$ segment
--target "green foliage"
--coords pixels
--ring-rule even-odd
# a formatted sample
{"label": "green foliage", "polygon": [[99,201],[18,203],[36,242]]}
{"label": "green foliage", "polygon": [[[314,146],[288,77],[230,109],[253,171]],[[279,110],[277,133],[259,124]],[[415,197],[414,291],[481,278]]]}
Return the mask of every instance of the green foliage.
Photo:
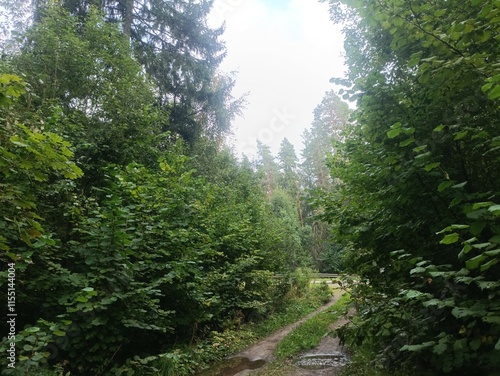
{"label": "green foliage", "polygon": [[308,294],[311,286],[310,283],[314,275],[314,271],[309,268],[297,268],[291,273],[287,277],[289,282],[292,287],[291,293],[296,296],[302,296]]}
{"label": "green foliage", "polygon": [[75,179],[83,174],[71,159],[73,155],[71,145],[56,134],[48,132],[40,132],[40,124],[21,124],[18,120],[10,111],[8,106],[16,101],[18,97],[24,93],[24,83],[20,78],[14,75],[0,74],[2,106],[0,113],[2,120],[2,126],[0,130],[0,168],[2,179],[0,186],[0,203],[2,207],[2,216],[0,220],[0,228],[2,232],[0,239],[0,250],[4,251],[3,261],[15,261],[17,268],[24,269],[31,262],[32,248],[53,242],[48,234],[44,235],[43,220],[37,208],[36,193],[49,186],[49,180]]}
{"label": "green foliage", "polygon": [[297,158],[291,144],[285,139],[282,143],[278,157],[279,163],[274,158],[268,146],[258,142],[258,159],[256,163],[257,173],[260,178],[261,188],[266,191],[269,212],[266,218],[268,227],[273,229],[276,235],[274,244],[268,246],[288,250],[284,253],[280,253],[281,258],[280,265],[285,265],[287,270],[310,265],[311,259],[308,248],[310,234],[304,226],[302,219],[302,211],[300,199],[300,185],[296,162]]}
{"label": "green foliage", "polygon": [[[240,325],[252,317],[262,317],[274,310],[288,290],[282,288],[280,281],[272,278],[273,271],[281,270],[281,249],[275,246],[268,248],[274,233],[268,231],[263,220],[270,215],[262,201],[259,209],[258,195],[251,195],[247,201],[242,201],[236,183],[232,186],[211,184],[195,174],[190,157],[179,154],[181,148],[165,154],[159,163],[159,173],[140,165],[131,164],[123,168],[112,166],[106,169],[107,186],[100,188],[102,199],[77,197],[71,206],[64,206],[64,216],[72,224],[68,240],[38,245],[43,254],[36,257],[35,266],[30,268],[20,305],[24,310],[33,312],[29,307],[38,304],[43,306],[43,318],[50,330],[37,324],[37,331],[43,334],[36,349],[26,345],[28,337],[20,335],[18,339],[22,360],[20,367],[29,370],[39,359],[40,353],[47,345],[55,351],[42,352],[44,361],[49,357],[56,361],[69,358],[72,372],[101,372],[134,356],[148,357],[172,346],[178,337],[192,342],[212,331]],[[64,251],[63,255],[54,253],[57,248]],[[251,188],[242,182],[240,189]]]}
{"label": "green foliage", "polygon": [[20,74],[26,77],[30,90],[19,111],[25,117],[33,117],[37,113],[46,114],[45,128],[53,132],[67,136],[75,146],[76,158],[85,171],[85,176],[80,185],[99,184],[101,167],[108,163],[126,164],[133,161],[150,165],[156,164],[157,154],[155,150],[163,140],[158,139],[166,114],[154,108],[153,86],[148,78],[143,74],[141,66],[132,56],[131,47],[115,25],[103,22],[103,16],[93,8],[84,23],[59,7],[48,7],[39,21],[27,32],[26,40],[19,55],[13,57],[12,64]]}
{"label": "green foliage", "polygon": [[304,223],[309,227],[311,232],[308,246],[316,268],[322,272],[338,272],[344,269],[342,258],[345,248],[334,241],[331,226],[327,221],[321,220],[321,215],[324,211],[325,204],[322,197],[328,194],[336,183],[337,176],[329,176],[328,156],[335,156],[341,137],[341,133],[347,125],[350,112],[347,106],[332,90],[324,94],[323,101],[314,109],[314,119],[310,130],[306,130],[303,135],[304,148],[302,151],[303,161],[301,165],[301,184],[305,187],[301,197]]}
{"label": "green foliage", "polygon": [[310,258],[307,251],[303,247],[303,238],[302,240],[303,231],[297,211],[297,207],[292,197],[282,190],[278,188],[270,195],[270,204],[271,216],[270,221],[275,231],[279,231],[278,244],[275,245],[282,249],[287,249],[286,253],[282,254],[283,260],[281,260],[282,264],[287,266],[287,270],[293,270],[298,267],[310,265]]}
{"label": "green foliage", "polygon": [[[122,375],[135,375],[140,374],[153,375],[157,372],[168,375],[184,375],[199,374],[200,370],[205,368],[211,364],[219,362],[229,355],[233,354],[267,336],[271,333],[298,320],[318,308],[323,302],[318,298],[321,294],[315,293],[317,289],[313,287],[313,293],[305,296],[288,299],[284,305],[272,315],[262,320],[250,322],[231,329],[227,329],[223,332],[213,331],[203,340],[190,346],[177,347],[167,353],[145,358],[134,357],[128,360],[126,364],[113,370],[111,374]],[[209,368],[217,370],[217,366]]]}
{"label": "green foliage", "polygon": [[327,164],[327,156],[334,154],[336,150],[335,143],[339,141],[342,132],[347,125],[350,114],[348,107],[332,90],[325,93],[321,103],[314,110],[314,118],[310,130],[306,130],[303,135],[304,147],[302,151],[303,161],[301,165],[304,184],[307,190],[315,190],[319,188],[328,191],[331,187],[332,183]]}
{"label": "green foliage", "polygon": [[[239,107],[229,96],[233,81],[216,73],[223,47],[217,40],[221,30],[209,30],[204,21],[212,2],[186,3],[181,1],[131,8],[133,0],[111,12],[107,2],[100,11],[88,3],[34,4],[33,24],[17,39],[18,48],[8,50],[0,65],[0,210],[0,260],[16,264],[16,285],[17,335],[15,339],[18,358],[15,371],[5,374],[145,374],[182,372],[227,353],[227,343],[237,342],[235,333],[220,334],[284,308],[294,311],[287,304],[294,296],[303,294],[309,284],[301,270],[291,275],[295,267],[309,264],[303,248],[304,238],[295,200],[281,191],[267,197],[259,183],[259,175],[220,146],[220,137],[227,132],[230,120]],[[186,355],[180,349],[194,346],[199,356]],[[157,22],[162,34],[151,34],[153,22]],[[7,339],[3,337],[0,350],[7,350]],[[179,140],[179,136],[189,139],[189,144]],[[205,337],[209,343],[197,347]]]}
{"label": "green foliage", "polygon": [[293,145],[289,142],[287,138],[284,138],[280,146],[280,150],[278,154],[279,164],[281,174],[280,179],[280,187],[285,191],[292,197],[298,197],[300,184],[298,172],[298,159],[295,153]]}
{"label": "green foliage", "polygon": [[491,374],[498,369],[498,342],[500,338],[497,297],[499,273],[497,255],[500,226],[498,211],[500,176],[496,167],[500,159],[498,144],[498,102],[495,85],[498,68],[498,4],[485,1],[473,1],[465,8],[457,1],[435,3],[394,1],[341,2],[331,1],[332,17],[345,20],[347,58],[350,68],[344,97],[357,100],[359,107],[354,116],[355,122],[345,133],[345,141],[337,156],[331,159],[332,175],[340,180],[333,194],[326,198],[327,210],[325,215],[334,225],[337,236],[347,247],[352,246],[346,257],[351,272],[360,275],[360,280],[352,293],[359,313],[353,325],[343,333],[343,338],[352,345],[364,345],[376,353],[378,365],[398,367],[406,363],[418,373],[425,369],[431,374],[451,373],[467,375],[472,373]]}
{"label": "green foliage", "polygon": [[[43,116],[36,112],[25,112],[27,102],[17,103],[24,84],[16,76],[2,75],[4,107],[2,111],[6,127],[2,129],[2,205],[5,215],[1,223],[3,230],[1,241],[6,258],[16,261],[17,279],[23,286],[18,295],[18,310],[26,313],[17,323],[21,329],[15,341],[19,352],[18,371],[28,373],[40,367],[50,373],[50,363],[74,374],[103,373],[136,357],[146,373],[149,362],[164,358],[182,364],[187,362],[169,356],[169,350],[180,337],[185,344],[193,343],[213,332],[238,326],[251,319],[263,317],[283,306],[292,284],[271,278],[275,272],[287,270],[284,248],[289,218],[284,214],[290,207],[277,205],[274,211],[266,204],[256,176],[249,168],[241,167],[229,153],[219,151],[209,142],[198,147],[212,152],[202,154],[204,159],[187,157],[182,143],[171,145],[169,151],[155,151],[161,157],[155,167],[135,163],[123,164],[131,155],[116,164],[79,157],[88,172],[102,177],[84,190],[70,180],[82,176],[82,172],[70,159],[73,155],[71,145],[57,134],[21,124],[19,119],[33,121]],[[66,114],[75,111],[68,102],[66,108],[56,107],[48,119],[40,124],[56,131],[87,136],[88,128],[75,123],[76,133],[72,133]],[[72,30],[74,36],[52,35],[87,46]],[[191,357],[187,370],[208,359]],[[90,125],[93,116],[72,117]],[[110,133],[120,120],[109,118]],[[39,113],[49,110],[42,98]],[[75,21],[63,14],[57,14],[72,25]],[[93,31],[102,34],[97,23]],[[211,166],[213,174],[203,167]]]}

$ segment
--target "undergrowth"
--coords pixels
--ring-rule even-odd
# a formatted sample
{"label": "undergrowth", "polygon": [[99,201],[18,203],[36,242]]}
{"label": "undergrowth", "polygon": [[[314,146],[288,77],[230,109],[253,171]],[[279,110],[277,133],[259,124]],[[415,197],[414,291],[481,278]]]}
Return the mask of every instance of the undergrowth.
{"label": "undergrowth", "polygon": [[331,297],[331,291],[321,286],[310,286],[309,292],[288,299],[280,311],[261,321],[244,324],[238,328],[226,330],[222,332],[211,332],[209,336],[195,345],[180,347],[154,357],[142,358],[136,357],[128,361],[126,365],[114,370],[112,374],[116,375],[153,376],[184,376],[198,374],[212,364],[216,363],[229,355],[237,352],[253,344],[284,326],[299,320],[327,302]]}
{"label": "undergrowth", "polygon": [[397,369],[389,370],[376,365],[374,361],[375,355],[369,348],[357,348],[355,353],[351,356],[351,360],[340,373],[339,376],[415,376],[413,375],[426,376],[421,371],[417,372],[414,370],[406,369],[404,365]]}

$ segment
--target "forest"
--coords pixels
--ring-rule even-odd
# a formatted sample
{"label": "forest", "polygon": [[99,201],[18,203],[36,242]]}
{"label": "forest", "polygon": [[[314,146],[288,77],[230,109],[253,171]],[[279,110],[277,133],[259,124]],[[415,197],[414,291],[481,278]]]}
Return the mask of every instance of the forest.
{"label": "forest", "polygon": [[10,25],[1,30],[0,88],[0,284],[4,294],[0,367],[2,375],[196,375],[201,365],[228,354],[215,352],[244,324],[257,323],[286,309],[306,289],[313,271],[342,273],[351,298],[349,323],[338,331],[341,339],[354,355],[344,375],[500,375],[500,0],[327,0],[331,21],[343,27],[347,74],[332,79],[332,88],[314,110],[314,120],[304,132],[301,152],[285,138],[276,156],[267,144],[259,143],[256,159],[240,158],[227,142],[233,119],[244,111],[245,99],[232,96],[236,77],[219,69],[227,51],[222,40],[224,29],[207,26],[213,0],[162,0],[50,1],[0,0]]}

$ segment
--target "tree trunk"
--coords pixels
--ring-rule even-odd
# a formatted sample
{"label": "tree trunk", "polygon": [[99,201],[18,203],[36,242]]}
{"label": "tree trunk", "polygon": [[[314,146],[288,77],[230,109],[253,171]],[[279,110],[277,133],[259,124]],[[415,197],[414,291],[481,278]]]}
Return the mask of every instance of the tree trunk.
{"label": "tree trunk", "polygon": [[132,26],[133,16],[134,0],[124,0],[124,5],[123,26],[123,33],[130,38]]}

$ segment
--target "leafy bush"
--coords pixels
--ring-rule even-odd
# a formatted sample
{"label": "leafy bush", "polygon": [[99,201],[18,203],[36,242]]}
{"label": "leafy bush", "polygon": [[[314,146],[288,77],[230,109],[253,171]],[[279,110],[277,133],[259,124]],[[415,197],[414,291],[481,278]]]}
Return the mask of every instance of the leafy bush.
{"label": "leafy bush", "polygon": [[346,259],[351,273],[359,275],[360,280],[354,287],[352,296],[359,314],[344,332],[343,339],[351,345],[371,348],[380,366],[416,369],[416,373],[468,375],[473,374],[493,375],[499,370],[500,328],[498,297],[500,228],[499,192],[500,176],[497,166],[500,161],[498,114],[500,68],[495,63],[500,52],[496,37],[499,24],[499,4],[481,0],[470,2],[465,9],[459,1],[439,2],[372,1],[358,2],[331,0],[331,11],[334,18],[345,21],[347,58],[350,68],[344,92],[345,98],[358,99],[358,105],[352,124],[339,144],[339,155],[331,159],[332,175],[340,182],[326,199],[326,216],[334,226],[338,240],[351,247]]}

